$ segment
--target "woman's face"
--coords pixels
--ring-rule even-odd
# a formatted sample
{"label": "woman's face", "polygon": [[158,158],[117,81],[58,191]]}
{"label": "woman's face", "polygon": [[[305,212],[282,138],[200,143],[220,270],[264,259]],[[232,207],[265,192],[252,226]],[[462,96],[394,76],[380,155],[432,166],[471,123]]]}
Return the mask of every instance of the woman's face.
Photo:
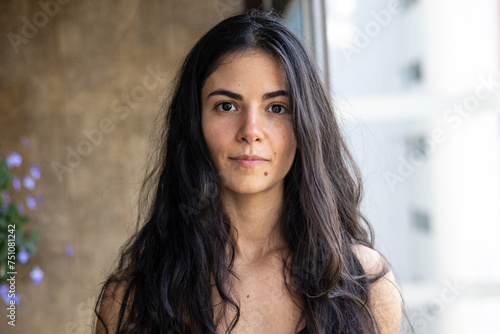
{"label": "woman's face", "polygon": [[223,192],[231,192],[241,194],[255,194],[282,189],[285,176],[291,168],[296,150],[296,142],[293,129],[289,95],[286,89],[285,73],[277,61],[265,53],[257,51],[249,51],[229,55],[222,65],[207,78],[201,92],[202,104],[202,124],[203,134],[209,149],[210,156],[222,180]]}

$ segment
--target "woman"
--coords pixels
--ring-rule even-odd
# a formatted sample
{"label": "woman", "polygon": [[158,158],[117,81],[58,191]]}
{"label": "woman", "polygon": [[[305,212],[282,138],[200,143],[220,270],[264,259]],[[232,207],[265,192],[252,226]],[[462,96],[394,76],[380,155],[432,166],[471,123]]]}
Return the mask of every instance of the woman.
{"label": "woman", "polygon": [[362,226],[363,218],[360,213],[361,188],[357,171],[341,136],[326,89],[313,62],[298,38],[275,17],[254,12],[226,19],[203,36],[188,55],[182,67],[176,88],[166,113],[160,162],[150,177],[155,189],[146,189],[146,196],[152,195],[144,225],[124,249],[117,269],[105,283],[97,305],[97,333],[398,333],[401,307],[390,269],[382,256],[373,250],[369,225]]}

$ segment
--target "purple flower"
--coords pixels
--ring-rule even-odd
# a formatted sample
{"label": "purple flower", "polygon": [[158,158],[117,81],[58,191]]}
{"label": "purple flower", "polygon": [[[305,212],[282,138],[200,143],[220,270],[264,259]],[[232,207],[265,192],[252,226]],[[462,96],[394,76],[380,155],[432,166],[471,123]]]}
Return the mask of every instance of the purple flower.
{"label": "purple flower", "polygon": [[37,180],[41,177],[41,171],[39,166],[37,165],[32,165],[30,169],[30,173],[33,178]]}
{"label": "purple flower", "polygon": [[11,199],[9,193],[7,191],[3,191],[2,194],[2,198],[5,205],[9,205],[11,201]]}
{"label": "purple flower", "polygon": [[74,249],[72,245],[70,244],[69,243],[66,247],[66,256],[70,258],[73,257],[74,253]]}
{"label": "purple flower", "polygon": [[17,255],[19,262],[21,262],[23,264],[27,263],[28,259],[29,261],[30,256],[29,252],[25,249],[23,248]]}
{"label": "purple flower", "polygon": [[[9,298],[9,286],[5,283],[0,286],[0,294],[6,305],[10,305],[10,300],[13,298]],[[20,296],[18,294],[14,294],[13,299],[16,305],[18,305],[20,300]]]}
{"label": "purple flower", "polygon": [[33,190],[35,187],[35,182],[33,178],[29,176],[27,176],[23,179],[23,183],[24,187],[30,190]]}
{"label": "purple flower", "polygon": [[23,204],[22,203],[18,203],[17,205],[18,211],[19,213],[24,214],[25,212],[25,208]]}
{"label": "purple flower", "polygon": [[7,305],[9,305],[9,301],[8,294],[9,288],[7,284],[5,283],[3,283],[0,287],[0,293],[4,301]]}
{"label": "purple flower", "polygon": [[21,188],[21,183],[20,179],[16,176],[14,176],[12,180],[12,184],[14,189],[17,191],[19,191]]}
{"label": "purple flower", "polygon": [[21,165],[22,161],[22,156],[18,153],[14,151],[7,154],[7,156],[6,161],[9,168],[12,167],[17,167]]}
{"label": "purple flower", "polygon": [[26,203],[28,207],[30,210],[34,210],[36,209],[37,205],[35,198],[31,196],[27,196],[26,199]]}
{"label": "purple flower", "polygon": [[35,265],[31,271],[30,274],[30,276],[32,280],[35,285],[39,285],[43,279],[44,275],[44,272],[38,267],[40,266]]}
{"label": "purple flower", "polygon": [[2,206],[0,207],[0,211],[5,211],[7,210],[10,203],[11,203],[11,199],[9,194],[7,191],[3,191],[1,195],[2,197]]}
{"label": "purple flower", "polygon": [[30,138],[24,137],[23,137],[21,141],[22,141],[22,143],[25,148],[29,148],[31,147],[31,143],[29,139]]}

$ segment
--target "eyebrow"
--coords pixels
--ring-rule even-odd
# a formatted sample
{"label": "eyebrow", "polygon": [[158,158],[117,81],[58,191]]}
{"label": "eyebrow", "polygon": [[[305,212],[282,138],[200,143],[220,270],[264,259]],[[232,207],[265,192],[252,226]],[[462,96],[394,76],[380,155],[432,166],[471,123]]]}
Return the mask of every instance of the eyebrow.
{"label": "eyebrow", "polygon": [[[223,95],[238,100],[243,100],[243,99],[242,95],[223,89],[218,89],[208,94],[207,98],[212,97],[210,96]],[[286,91],[282,90],[278,90],[278,91],[269,92],[264,94],[263,96],[263,100],[265,100],[280,96],[286,96],[290,95]]]}

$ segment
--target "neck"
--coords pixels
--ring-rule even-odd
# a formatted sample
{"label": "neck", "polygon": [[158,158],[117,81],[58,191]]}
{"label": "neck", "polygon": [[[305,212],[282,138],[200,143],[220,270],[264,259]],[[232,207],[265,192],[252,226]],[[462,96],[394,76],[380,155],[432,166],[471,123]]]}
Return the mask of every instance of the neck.
{"label": "neck", "polygon": [[284,242],[279,220],[281,215],[283,202],[283,186],[270,192],[265,192],[257,194],[238,194],[227,192],[223,193],[223,198],[224,208],[233,228],[231,230],[231,236],[235,245],[235,260],[248,263],[257,261],[275,253],[283,248]]}

